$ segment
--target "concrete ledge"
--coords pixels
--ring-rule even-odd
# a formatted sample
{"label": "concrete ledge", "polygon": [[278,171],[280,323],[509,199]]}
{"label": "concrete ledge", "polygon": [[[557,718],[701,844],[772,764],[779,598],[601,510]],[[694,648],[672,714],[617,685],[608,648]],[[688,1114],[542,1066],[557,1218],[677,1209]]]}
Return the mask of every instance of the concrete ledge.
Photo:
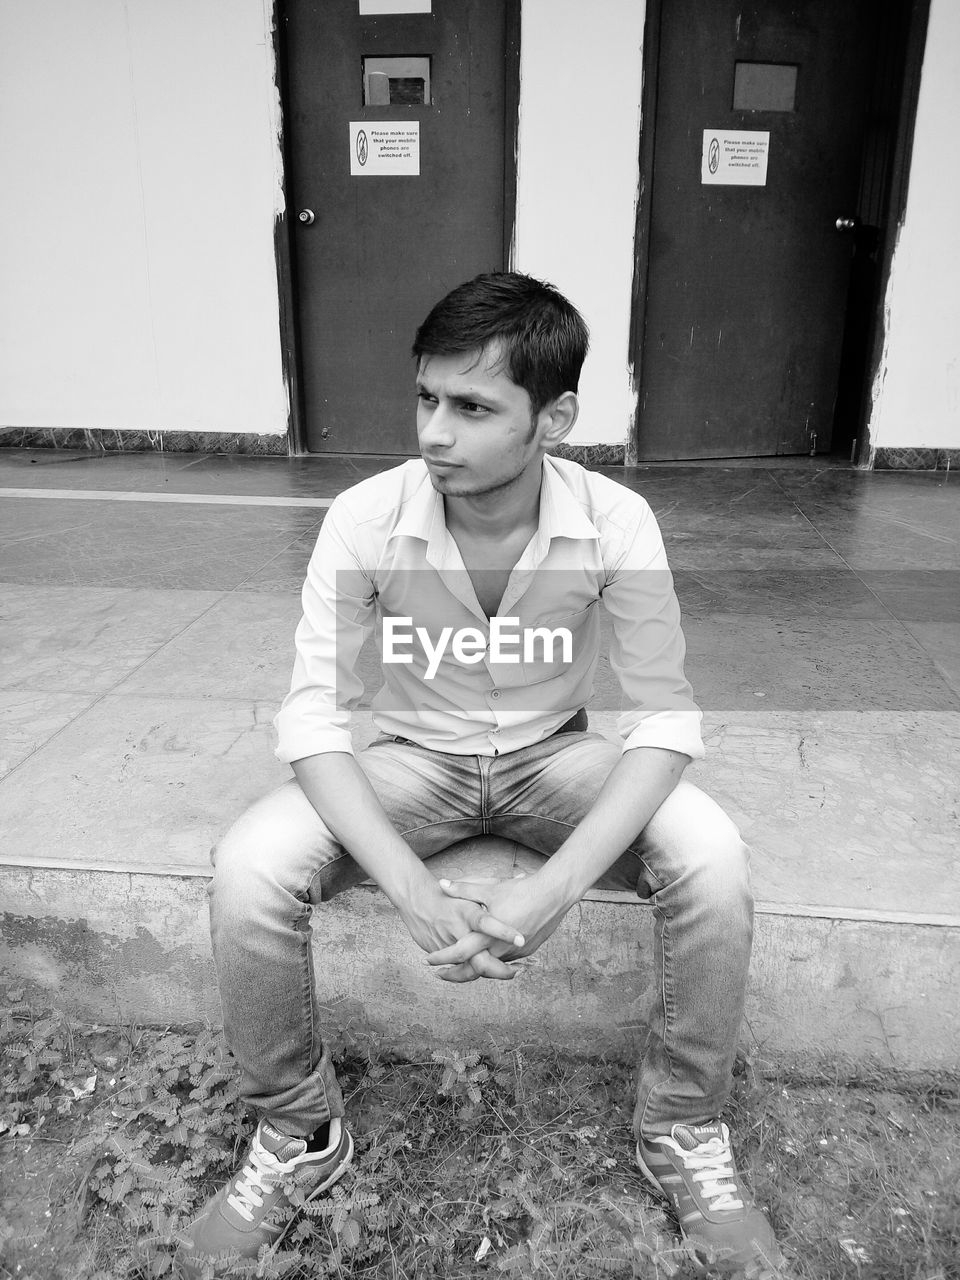
{"label": "concrete ledge", "polygon": [[[513,982],[450,987],[432,977],[388,901],[374,888],[359,888],[314,913],[318,994],[332,1028],[352,1036],[375,1031],[393,1048],[412,1050],[454,1042],[551,1043],[575,1052],[604,1050],[629,1059],[635,1055],[652,991],[650,965],[653,911],[623,894],[595,893],[568,915],[558,932]],[[840,912],[776,906],[758,908],[755,950],[743,1041],[789,1063],[839,1057],[906,1070],[955,1069],[960,1058],[960,1009],[955,998],[960,974],[960,928],[954,923],[918,923],[901,919],[851,919]],[[158,1024],[219,1023],[219,1007],[208,938],[205,881],[203,877],[57,868],[6,867],[0,972],[62,1008],[93,1020]],[[501,841],[500,861],[485,874],[506,874],[533,856]],[[459,850],[431,863],[436,875],[470,871],[469,851]]]}

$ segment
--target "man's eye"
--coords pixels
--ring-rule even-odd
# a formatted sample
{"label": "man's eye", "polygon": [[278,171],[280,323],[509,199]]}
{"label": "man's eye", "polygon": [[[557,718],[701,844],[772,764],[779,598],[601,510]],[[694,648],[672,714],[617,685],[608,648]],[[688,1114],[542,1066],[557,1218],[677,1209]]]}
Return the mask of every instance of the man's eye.
{"label": "man's eye", "polygon": [[462,404],[463,411],[473,414],[484,414],[490,411],[486,406],[470,402]]}
{"label": "man's eye", "polygon": [[437,398],[424,391],[420,391],[418,394],[418,400],[426,404],[435,404]]}

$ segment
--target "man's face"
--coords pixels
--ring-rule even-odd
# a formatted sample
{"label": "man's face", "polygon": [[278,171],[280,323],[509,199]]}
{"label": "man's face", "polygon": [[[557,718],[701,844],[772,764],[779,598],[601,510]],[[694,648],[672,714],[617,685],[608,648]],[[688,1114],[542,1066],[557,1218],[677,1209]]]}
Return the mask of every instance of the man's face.
{"label": "man's face", "polygon": [[488,345],[479,353],[423,356],[417,378],[418,398],[417,425],[420,449],[436,490],[451,497],[480,495],[510,486],[533,465],[539,466],[541,454],[539,443],[541,421],[549,415],[532,413],[529,393],[511,380],[502,362],[497,344]]}

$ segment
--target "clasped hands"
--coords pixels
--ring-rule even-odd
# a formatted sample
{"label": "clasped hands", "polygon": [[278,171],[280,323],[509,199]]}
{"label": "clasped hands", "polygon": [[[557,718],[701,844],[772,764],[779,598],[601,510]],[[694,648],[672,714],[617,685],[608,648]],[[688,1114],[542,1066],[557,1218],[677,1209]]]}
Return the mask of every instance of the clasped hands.
{"label": "clasped hands", "polygon": [[512,981],[517,972],[514,962],[534,952],[556,928],[570,904],[552,903],[539,875],[519,873],[513,879],[501,880],[490,878],[436,882],[451,907],[461,907],[455,914],[461,923],[456,932],[465,931],[451,943],[434,949],[417,939],[428,953],[425,963],[435,969],[438,977],[445,981],[460,983],[473,981],[480,977]]}

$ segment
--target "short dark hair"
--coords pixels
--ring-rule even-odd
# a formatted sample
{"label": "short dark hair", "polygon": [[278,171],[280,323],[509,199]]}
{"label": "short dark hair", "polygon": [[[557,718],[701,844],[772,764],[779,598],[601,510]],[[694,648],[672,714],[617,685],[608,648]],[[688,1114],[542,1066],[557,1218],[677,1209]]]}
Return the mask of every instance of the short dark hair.
{"label": "short dark hair", "polygon": [[417,359],[431,355],[449,355],[478,351],[495,339],[501,342],[507,371],[513,381],[529,393],[534,414],[566,391],[576,392],[589,338],[587,326],[576,308],[551,285],[518,272],[484,273],[454,289],[435,305],[417,331],[412,350]]}

